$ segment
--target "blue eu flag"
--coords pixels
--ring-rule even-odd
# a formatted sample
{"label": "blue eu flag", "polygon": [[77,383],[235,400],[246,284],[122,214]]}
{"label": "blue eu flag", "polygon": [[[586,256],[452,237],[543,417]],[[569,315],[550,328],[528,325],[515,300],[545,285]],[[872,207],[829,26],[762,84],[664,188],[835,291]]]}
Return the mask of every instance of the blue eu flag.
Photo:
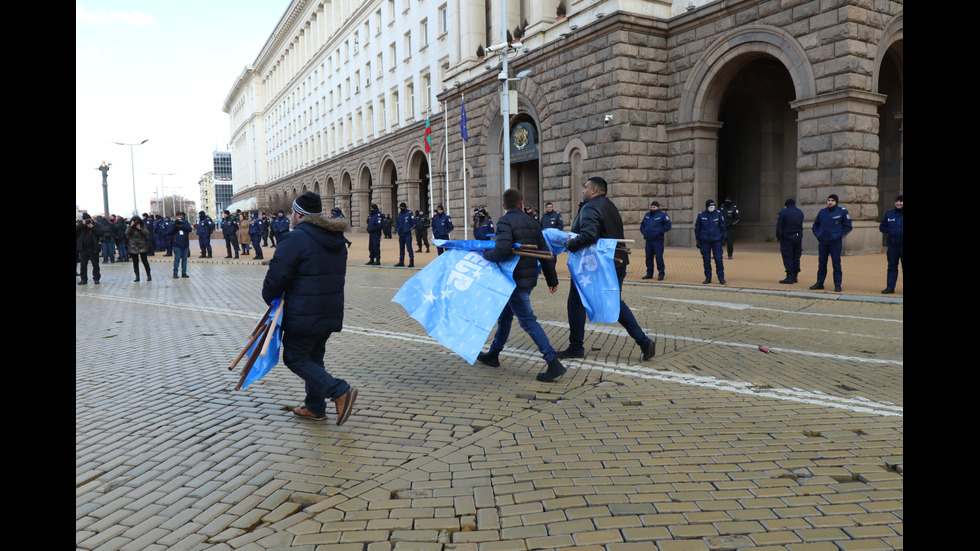
{"label": "blue eu flag", "polygon": [[407,281],[397,292],[392,301],[401,304],[412,318],[419,322],[430,336],[472,365],[475,361],[501,312],[516,286],[512,273],[520,257],[513,256],[506,261],[495,263],[484,259],[481,252],[457,248],[450,248]]}
{"label": "blue eu flag", "polygon": [[[276,322],[276,326],[268,329],[269,333],[266,338],[269,339],[269,345],[265,357],[260,356],[256,359],[242,383],[241,388],[245,388],[265,375],[279,362],[282,332],[281,327],[281,315]],[[260,354],[260,344],[258,338],[246,354],[249,359],[255,354]],[[271,313],[277,310],[282,297],[273,300],[271,304]],[[266,322],[267,327],[272,321],[272,315]]]}

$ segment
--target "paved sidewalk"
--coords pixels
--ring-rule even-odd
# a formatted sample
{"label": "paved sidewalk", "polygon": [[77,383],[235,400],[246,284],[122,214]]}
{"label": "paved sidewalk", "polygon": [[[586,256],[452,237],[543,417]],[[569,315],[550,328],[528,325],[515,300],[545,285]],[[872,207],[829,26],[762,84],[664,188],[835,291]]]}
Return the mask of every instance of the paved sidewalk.
{"label": "paved sidewalk", "polygon": [[[797,284],[779,284],[785,275],[777,243],[737,243],[732,259],[723,259],[727,285],[720,285],[713,273],[714,283],[704,285],[703,262],[699,251],[692,248],[667,247],[665,251],[666,278],[662,281],[640,279],[645,273],[645,255],[643,242],[629,243],[632,252],[625,281],[660,286],[694,286],[701,288],[760,291],[772,291],[807,296],[813,294],[829,298],[880,300],[884,302],[901,302],[904,294],[904,277],[901,268],[894,294],[884,295],[880,292],[885,286],[887,262],[884,253],[846,256],[842,259],[843,278],[842,293],[833,292],[832,273],[828,273],[825,290],[813,291],[808,289],[816,280],[817,257],[813,254],[804,254],[801,260],[802,271]],[[349,265],[359,265],[368,262],[368,237],[366,233],[351,233],[346,236],[353,243],[349,249]],[[381,239],[381,268],[393,268],[399,259],[398,240],[396,235],[391,239]],[[235,260],[225,260],[226,247],[223,239],[212,239],[213,262],[230,262]],[[436,247],[430,246],[429,252],[415,253],[415,268],[422,268],[436,257]],[[191,262],[207,262],[199,258],[199,247],[196,241],[191,241]],[[557,265],[559,277],[568,277],[567,264],[560,259]],[[274,254],[275,248],[263,248],[266,261]],[[240,255],[238,262],[258,262],[248,255]],[[160,261],[165,259],[158,253],[150,259]],[[410,260],[405,256],[406,267]]]}

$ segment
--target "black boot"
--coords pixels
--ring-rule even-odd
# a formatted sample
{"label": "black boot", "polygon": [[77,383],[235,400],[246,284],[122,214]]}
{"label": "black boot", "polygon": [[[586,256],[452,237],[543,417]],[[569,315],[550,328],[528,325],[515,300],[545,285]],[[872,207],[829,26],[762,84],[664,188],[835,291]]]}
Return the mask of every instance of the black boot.
{"label": "black boot", "polygon": [[408,267],[412,268],[415,267],[414,264],[414,259],[413,259],[411,260],[410,261]]}
{"label": "black boot", "polygon": [[484,353],[482,352],[478,355],[477,360],[485,364],[493,367],[497,367],[500,365],[498,356],[500,352],[488,352]]}
{"label": "black boot", "polygon": [[791,273],[787,272],[786,278],[783,278],[785,279],[779,281],[780,284],[790,284],[795,283],[794,279],[795,279]]}
{"label": "black boot", "polygon": [[554,382],[561,378],[567,370],[556,356],[548,365],[547,369],[536,376],[536,380],[543,382]]}

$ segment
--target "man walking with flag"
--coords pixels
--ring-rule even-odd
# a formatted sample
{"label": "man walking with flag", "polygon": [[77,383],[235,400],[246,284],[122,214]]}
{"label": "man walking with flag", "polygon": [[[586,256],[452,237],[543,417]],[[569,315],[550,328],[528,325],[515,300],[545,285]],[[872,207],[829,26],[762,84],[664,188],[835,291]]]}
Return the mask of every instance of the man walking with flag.
{"label": "man walking with flag", "polygon": [[351,413],[358,392],[344,380],[333,377],[324,369],[325,344],[331,334],[342,330],[344,307],[344,291],[347,257],[346,240],[343,233],[348,227],[346,219],[323,217],[321,197],[313,192],[306,192],[292,203],[295,230],[282,234],[263,283],[262,296],[268,305],[281,296],[284,301],[281,326],[283,333],[283,361],[290,370],[304,380],[306,391],[305,402],[292,409],[296,416],[320,420],[326,420],[326,398],[335,402],[337,414],[336,425],[342,425]]}
{"label": "man walking with flag", "polygon": [[[582,194],[583,202],[570,230],[577,236],[568,239],[566,246],[569,251],[575,252],[595,244],[601,238],[624,239],[624,229],[621,215],[613,202],[606,197],[608,185],[602,177],[592,177],[583,185]],[[585,334],[586,311],[576,286],[573,285],[568,296],[567,305],[570,332],[568,349],[558,352],[558,358],[585,358],[584,342]],[[620,300],[620,309],[618,321],[641,348],[643,362],[655,356],[655,344],[644,332],[635,319],[631,311],[624,301]],[[629,261],[626,252],[616,251],[615,258],[621,261],[615,265],[620,291]]]}
{"label": "man walking with flag", "polygon": [[[499,366],[499,354],[508,340],[513,318],[517,317],[520,325],[534,341],[547,363],[547,369],[536,376],[537,380],[544,382],[557,381],[566,371],[533,313],[530,302],[530,294],[537,282],[539,260],[522,256],[514,269],[513,276],[516,286],[497,321],[497,331],[488,352],[479,354],[477,360],[491,366]],[[485,250],[482,256],[487,260],[498,263],[511,257],[515,244],[534,245],[540,250],[547,250],[547,244],[536,221],[523,213],[523,195],[517,188],[510,188],[503,193],[503,206],[506,212],[498,221],[494,248]],[[551,294],[557,290],[558,282],[554,259],[539,261]]]}

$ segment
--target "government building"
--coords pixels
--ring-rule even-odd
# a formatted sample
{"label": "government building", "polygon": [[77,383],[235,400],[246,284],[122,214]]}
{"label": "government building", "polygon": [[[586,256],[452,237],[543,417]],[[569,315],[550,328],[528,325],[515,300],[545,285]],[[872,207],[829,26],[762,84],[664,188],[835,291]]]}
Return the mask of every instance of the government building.
{"label": "government building", "polygon": [[[455,221],[454,239],[472,238],[472,209],[484,205],[495,221],[501,214],[505,186],[521,188],[526,205],[541,211],[551,201],[569,225],[577,211],[582,184],[593,175],[609,181],[609,195],[622,212],[628,238],[640,240],[639,223],[654,199],[672,216],[667,245],[693,246],[694,219],[709,199],[733,198],[743,217],[735,230],[736,241],[774,241],[776,216],[786,198],[795,198],[809,225],[833,192],[852,216],[854,229],[844,242],[848,255],[882,251],[878,222],[903,190],[903,0],[292,0],[254,61],[233,82],[222,109],[230,116],[235,201],[254,199],[263,210],[288,210],[292,199],[309,190],[321,195],[326,210],[339,205],[355,231],[364,231],[371,203],[392,214],[403,201],[414,211],[442,204]],[[816,251],[815,239],[806,231],[805,251]]]}

